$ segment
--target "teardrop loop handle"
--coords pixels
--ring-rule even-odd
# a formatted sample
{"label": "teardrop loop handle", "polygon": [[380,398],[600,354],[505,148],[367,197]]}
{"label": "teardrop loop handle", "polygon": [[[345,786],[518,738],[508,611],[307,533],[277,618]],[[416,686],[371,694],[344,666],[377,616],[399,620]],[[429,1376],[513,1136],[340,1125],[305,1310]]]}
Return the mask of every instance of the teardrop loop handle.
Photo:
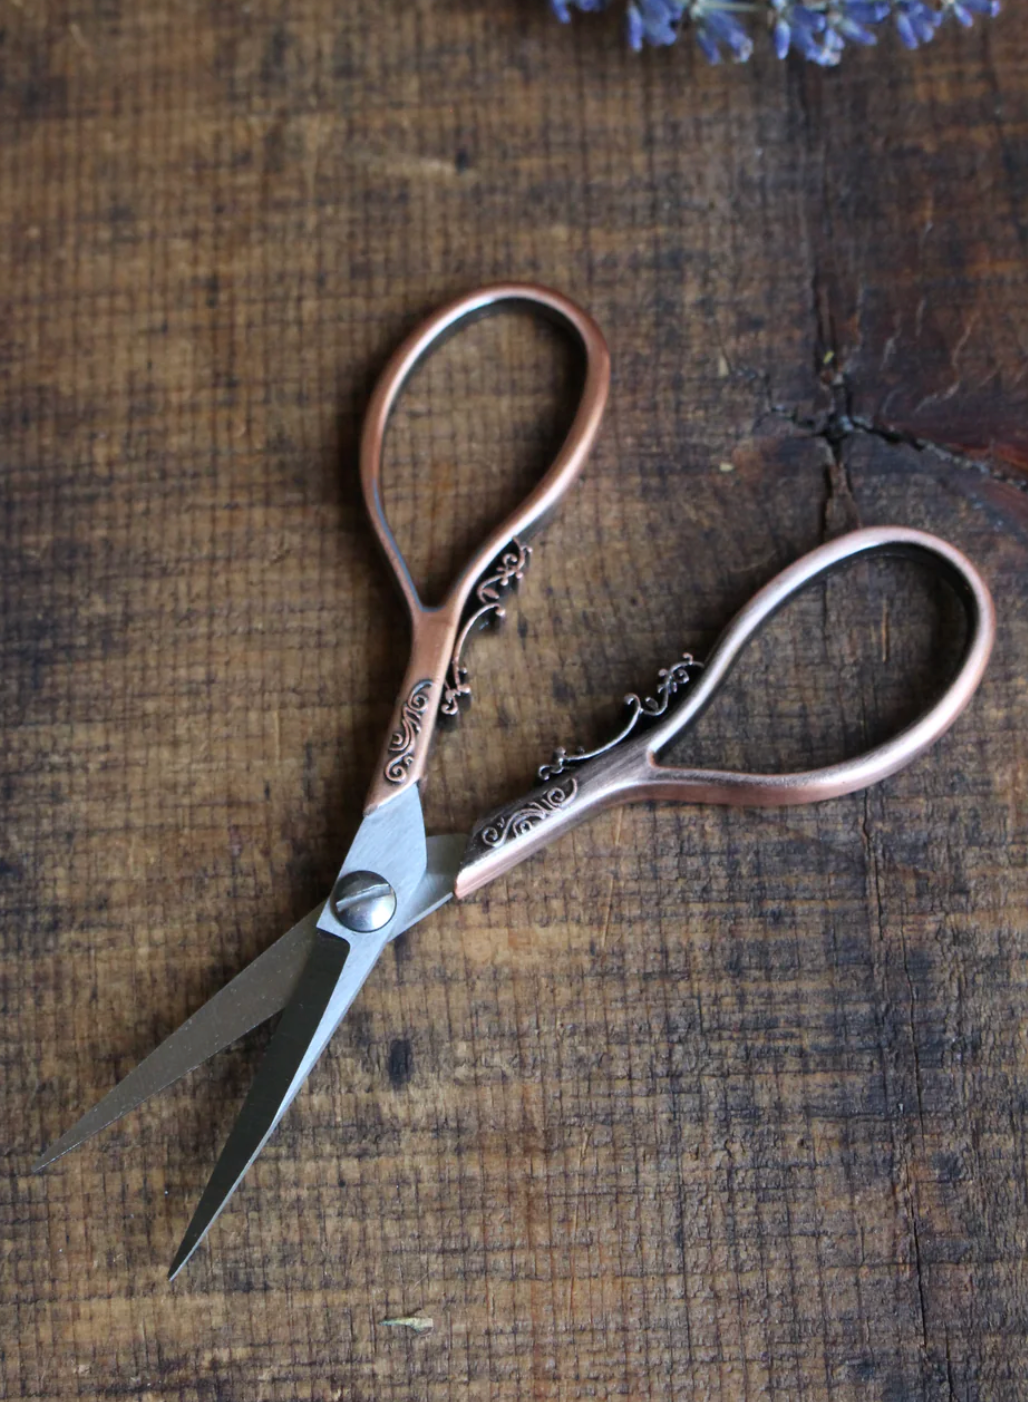
{"label": "teardrop loop handle", "polygon": [[[462,612],[473,587],[505,547],[515,540],[525,541],[544,525],[580,472],[595,442],[607,399],[610,377],[610,358],[604,335],[592,317],[561,293],[534,284],[513,282],[490,285],[445,304],[416,328],[392,355],[375,387],[365,416],[360,445],[360,471],[364,498],[376,536],[396,579],[413,622],[419,614]],[[381,493],[382,460],[388,420],[405,385],[421,361],[465,325],[484,316],[519,305],[544,314],[573,333],[585,356],[585,376],[578,410],[555,460],[521,504],[487,536],[454,580],[443,602],[436,609],[423,604],[385,515]]]}
{"label": "teardrop loop handle", "polygon": [[[489,815],[474,828],[456,884],[458,899],[471,893],[601,808],[625,802],[657,799],[742,806],[784,806],[827,800],[874,785],[913,761],[945,733],[969,703],[985,671],[995,638],[995,611],[989,589],[973,564],[957,548],[925,532],[899,527],[876,527],[851,532],[810,552],[763,587],[726,627],[698,676],[681,663],[664,675],[662,704],[636,702],[636,718],[651,716],[649,727],[636,735],[634,720],[623,738],[591,757],[558,753],[540,772],[543,784],[525,797]],[[953,587],[964,607],[969,629],[957,674],[939,698],[924,713],[889,740],[856,757],[815,770],[780,775],[669,767],[658,763],[658,753],[694,723],[714,699],[746,645],[786,603],[807,586],[858,557],[883,554],[905,556],[926,564]],[[671,706],[669,697],[680,690],[683,699]]]}
{"label": "teardrop loop handle", "polygon": [[[941,737],[968,705],[983,676],[995,639],[995,610],[989,589],[972,562],[954,546],[928,533],[900,527],[878,527],[852,531],[807,554],[772,580],[737,614],[716,643],[699,679],[682,704],[644,737],[646,769],[639,771],[640,797],[672,797],[679,801],[719,803],[740,806],[777,806],[802,804],[834,798],[878,783],[914,761]],[[781,774],[758,774],[672,768],[658,763],[657,754],[697,720],[721,688],[744,648],[783,606],[808,585],[857,558],[872,555],[905,556],[928,566],[953,588],[964,607],[968,628],[964,651],[956,675],[933,705],[894,737],[856,757],[815,770]]]}
{"label": "teardrop loop handle", "polygon": [[[364,806],[368,814],[422,778],[441,705],[453,715],[459,695],[467,692],[460,655],[470,621],[464,618],[471,592],[477,588],[480,604],[475,617],[497,612],[499,593],[522,575],[528,554],[526,541],[544,525],[582,469],[599,431],[610,382],[610,356],[604,337],[594,319],[562,294],[534,284],[510,282],[488,286],[446,304],[417,327],[390,358],[372,393],[361,436],[360,466],[363,494],[373,528],[406,605],[411,625],[411,655],[381,758]],[[507,308],[520,306],[547,316],[572,333],[584,353],[585,372],[580,401],[573,422],[552,464],[520,505],[486,537],[459,572],[439,606],[424,605],[384,513],[381,490],[382,458],[388,421],[404,385],[423,358],[468,322]]]}

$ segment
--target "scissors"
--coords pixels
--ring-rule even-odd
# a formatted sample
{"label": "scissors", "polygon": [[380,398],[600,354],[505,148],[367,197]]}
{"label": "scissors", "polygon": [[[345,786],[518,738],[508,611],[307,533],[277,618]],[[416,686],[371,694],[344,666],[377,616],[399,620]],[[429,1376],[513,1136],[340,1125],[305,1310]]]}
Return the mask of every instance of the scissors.
{"label": "scissors", "polygon": [[[197,1011],[42,1155],[33,1168],[45,1167],[278,1012],[283,1014],[170,1268],[173,1279],[197,1249],[299,1091],[387,944],[451,899],[466,898],[603,808],[620,803],[651,800],[765,806],[800,804],[838,797],[880,781],[914,760],[945,732],[969,702],[985,670],[996,630],[989,589],[971,562],[951,544],[919,530],[883,526],[853,531],[815,549],[766,584],[724,630],[703,665],[687,654],[660,672],[652,695],[626,697],[623,724],[612,740],[589,753],[558,748],[538,772],[538,787],[485,815],[465,834],[426,836],[420,793],[437,719],[457,714],[471,692],[463,653],[472,630],[503,616],[503,600],[523,577],[531,555],[528,539],[551,515],[580,472],[597,436],[609,386],[609,354],[601,331],[589,315],[561,294],[532,284],[503,283],[455,299],[431,315],[393,354],[372,394],[360,441],[360,480],[371,523],[406,605],[411,631],[410,659],[365,802],[363,818],[329,896]],[[669,767],[657,756],[698,718],[716,695],[741,651],[777,610],[803,588],[856,558],[882,554],[913,556],[947,581],[963,604],[967,625],[962,657],[948,689],[898,735],[855,758],[812,771],[774,775]],[[385,430],[402,387],[423,357],[454,331],[474,318],[514,305],[547,316],[567,329],[584,354],[584,380],[575,418],[552,465],[526,498],[468,560],[438,607],[423,604],[384,514],[380,487]]]}

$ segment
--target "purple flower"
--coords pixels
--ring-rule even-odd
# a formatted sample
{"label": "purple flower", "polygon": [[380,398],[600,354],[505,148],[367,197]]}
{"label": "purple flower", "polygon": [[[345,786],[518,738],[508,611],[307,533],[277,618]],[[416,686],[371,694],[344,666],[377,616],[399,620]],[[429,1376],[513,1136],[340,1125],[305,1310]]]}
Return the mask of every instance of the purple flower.
{"label": "purple flower", "polygon": [[772,0],[771,10],[773,39],[778,58],[784,59],[792,47],[810,61],[819,62],[823,46],[823,38],[827,22],[824,13],[796,0]]}
{"label": "purple flower", "polygon": [[879,25],[891,12],[890,0],[831,0],[826,4],[805,4],[798,0],[771,0],[773,38],[778,56],[783,59],[792,47],[809,60],[823,66],[833,66],[838,63],[846,42],[869,46],[878,42],[871,26]]}
{"label": "purple flower", "polygon": [[551,9],[558,20],[565,24],[570,23],[571,18],[570,7],[573,7],[584,13],[595,13],[607,8],[608,0],[550,0]]}
{"label": "purple flower", "polygon": [[673,44],[676,40],[683,7],[683,0],[631,0],[627,8],[627,36],[630,47],[638,52],[645,43],[655,46],[665,46]]}
{"label": "purple flower", "polygon": [[974,14],[982,15],[990,18],[994,17],[999,13],[1000,7],[999,0],[943,0],[943,15],[952,14],[963,27],[968,28],[972,27]]}
{"label": "purple flower", "polygon": [[[633,50],[674,44],[684,28],[691,27],[701,49],[710,63],[719,63],[726,54],[744,63],[752,52],[753,43],[744,19],[765,13],[777,56],[783,59],[792,51],[821,66],[836,66],[847,45],[873,46],[877,41],[879,27],[891,17],[902,42],[911,50],[929,42],[944,19],[951,16],[964,27],[971,27],[975,16],[995,17],[1000,11],[1000,0],[627,0],[625,8],[627,40]],[[548,0],[554,14],[564,24],[570,20],[572,10],[595,12],[606,8],[610,0]]]}
{"label": "purple flower", "polygon": [[723,45],[737,62],[746,62],[751,55],[753,46],[752,41],[739,19],[737,14],[750,10],[751,6],[738,0],[689,0],[686,9],[690,21],[695,31],[697,42],[710,63],[716,64],[721,61]]}
{"label": "purple flower", "polygon": [[934,36],[942,17],[940,12],[921,0],[894,0],[893,13],[896,26],[901,40],[907,48],[912,50],[931,41]]}
{"label": "purple flower", "polygon": [[840,0],[828,10],[828,24],[842,40],[866,46],[874,45],[877,41],[876,36],[870,27],[879,24],[887,18],[890,12],[889,0]]}

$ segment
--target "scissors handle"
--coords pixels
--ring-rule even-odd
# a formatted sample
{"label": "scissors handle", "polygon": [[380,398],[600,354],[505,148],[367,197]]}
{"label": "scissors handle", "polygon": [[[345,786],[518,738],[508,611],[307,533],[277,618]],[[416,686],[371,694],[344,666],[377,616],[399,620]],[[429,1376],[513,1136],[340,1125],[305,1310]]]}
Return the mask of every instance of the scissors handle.
{"label": "scissors handle", "polygon": [[[387,740],[364,806],[369,814],[422,778],[439,710],[455,715],[460,694],[467,691],[460,654],[470,628],[490,613],[499,615],[501,595],[521,578],[530,552],[526,541],[545,524],[581,470],[597,436],[609,388],[610,362],[605,338],[594,320],[573,302],[555,291],[527,283],[503,283],[485,287],[444,305],[419,326],[392,355],[373,392],[362,431],[360,465],[363,494],[375,534],[396,579],[410,619],[412,653],[394,710]],[[384,513],[381,492],[382,455],[388,422],[401,390],[419,362],[464,324],[511,306],[526,307],[546,315],[572,332],[585,354],[585,374],[580,402],[573,422],[553,463],[522,503],[490,533],[460,571],[441,604],[430,608],[422,601]]]}
{"label": "scissors handle", "polygon": [[[702,668],[687,656],[662,674],[655,698],[628,697],[629,719],[616,741],[590,755],[558,752],[539,772],[543,783],[528,795],[489,814],[473,829],[454,889],[458,898],[466,897],[600,809],[620,803],[658,799],[743,806],[780,806],[820,801],[863,789],[893,774],[917,758],[949,728],[969,702],[984,673],[995,637],[995,611],[989,591],[978,571],[958,549],[931,534],[898,527],[876,527],[848,533],[807,554],[763,587],[725,629]],[[853,559],[873,554],[906,555],[929,566],[953,587],[964,607],[968,626],[963,656],[956,675],[936,703],[893,738],[857,757],[821,769],[787,774],[745,773],[668,767],[657,762],[657,755],[699,717],[714,698],[748,641],[801,589]]]}

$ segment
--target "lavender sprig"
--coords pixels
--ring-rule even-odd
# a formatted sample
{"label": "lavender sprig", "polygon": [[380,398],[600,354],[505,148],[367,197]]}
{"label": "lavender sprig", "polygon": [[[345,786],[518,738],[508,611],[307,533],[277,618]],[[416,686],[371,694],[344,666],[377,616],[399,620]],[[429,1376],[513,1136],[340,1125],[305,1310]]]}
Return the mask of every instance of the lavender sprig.
{"label": "lavender sprig", "polygon": [[[708,61],[715,64],[727,56],[744,63],[752,53],[753,43],[748,26],[763,15],[779,59],[794,51],[820,66],[836,66],[847,44],[875,45],[880,27],[891,20],[903,44],[912,50],[929,42],[943,23],[951,18],[967,29],[976,16],[993,17],[1000,12],[1000,0],[627,0],[625,15],[627,40],[632,49],[672,45],[684,29],[690,28]],[[570,22],[572,9],[587,13],[605,10],[611,0],[549,0],[552,11],[562,23]]]}

